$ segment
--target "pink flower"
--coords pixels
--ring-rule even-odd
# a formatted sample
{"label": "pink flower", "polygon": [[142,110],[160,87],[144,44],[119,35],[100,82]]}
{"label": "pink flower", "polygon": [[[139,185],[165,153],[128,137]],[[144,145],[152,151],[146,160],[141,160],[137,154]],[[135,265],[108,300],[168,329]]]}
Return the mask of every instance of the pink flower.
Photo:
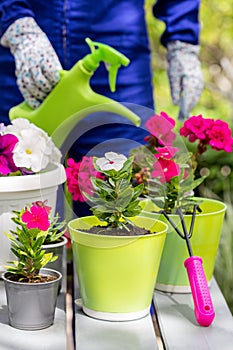
{"label": "pink flower", "polygon": [[210,140],[209,143],[212,148],[216,150],[223,150],[226,152],[232,152],[232,148],[233,142],[231,130],[229,128],[227,123],[221,120],[215,120],[212,126],[207,132],[208,136]]}
{"label": "pink flower", "polygon": [[160,158],[171,159],[179,150],[178,148],[170,146],[166,147],[156,148],[155,149],[158,153],[159,154],[155,154],[155,157],[159,159]]}
{"label": "pink flower", "polygon": [[32,203],[33,205],[43,207],[44,209],[44,211],[45,209],[48,215],[49,215],[52,209],[52,207],[45,205],[47,204],[47,200],[43,201],[37,201]]}
{"label": "pink flower", "polygon": [[213,149],[218,150],[223,150],[227,152],[231,152],[232,150],[233,140],[231,135],[231,131],[227,123],[221,120],[216,120],[212,119],[204,118],[200,115],[198,116],[194,116],[190,118],[184,122],[184,126],[180,130],[180,135],[188,138],[190,142],[194,142],[198,139],[199,140],[198,149],[198,153],[201,154],[205,152],[207,148],[207,145],[210,145]]}
{"label": "pink flower", "polygon": [[43,206],[37,205],[33,205],[32,207],[28,209],[26,208],[25,212],[23,213],[21,218],[24,223],[26,223],[27,228],[30,229],[36,228],[40,230],[45,231],[49,229],[50,224],[47,210]]}
{"label": "pink flower", "polygon": [[75,201],[85,202],[86,198],[82,194],[82,192],[86,192],[87,194],[92,195],[93,187],[91,181],[91,177],[102,178],[104,177],[94,169],[93,162],[93,157],[88,157],[84,156],[80,162],[76,162],[71,158],[68,159],[67,162],[68,167],[66,168],[67,184],[68,191],[72,194],[72,199]]}
{"label": "pink flower", "polygon": [[151,173],[152,177],[159,178],[162,183],[168,183],[173,177],[178,176],[180,172],[180,168],[179,165],[172,160],[170,159],[159,158],[153,165],[153,169]]}
{"label": "pink flower", "polygon": [[176,134],[171,130],[173,129],[175,125],[175,121],[171,118],[164,112],[161,112],[159,116],[156,114],[148,119],[145,125],[148,130],[151,134],[153,136],[158,139],[159,143],[163,145],[172,145],[172,144],[176,137]]}
{"label": "pink flower", "polygon": [[18,139],[15,135],[9,134],[5,134],[7,135],[0,135],[0,174],[3,175],[8,175],[9,173],[17,171],[18,169],[15,165],[13,159],[13,150],[15,146],[18,141]]}
{"label": "pink flower", "polygon": [[206,132],[209,128],[210,129],[214,121],[213,119],[206,119],[201,116],[203,115],[199,115],[197,116],[193,116],[188,119],[185,121],[183,126],[180,130],[180,135],[188,138],[190,142],[194,142],[198,139],[203,141],[202,142],[208,143],[208,136]]}

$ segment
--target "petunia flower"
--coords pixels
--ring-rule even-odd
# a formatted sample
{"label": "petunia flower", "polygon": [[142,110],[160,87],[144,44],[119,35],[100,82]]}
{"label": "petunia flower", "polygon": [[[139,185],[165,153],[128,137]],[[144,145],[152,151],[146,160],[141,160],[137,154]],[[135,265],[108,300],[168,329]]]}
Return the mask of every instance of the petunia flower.
{"label": "petunia flower", "polygon": [[7,175],[11,173],[12,172],[16,172],[18,169],[13,160],[13,150],[18,141],[18,138],[14,135],[8,134],[10,135],[0,135],[0,174],[3,175]]}
{"label": "petunia flower", "polygon": [[105,157],[101,157],[97,159],[96,163],[100,169],[101,170],[103,171],[114,170],[118,171],[121,170],[124,164],[127,159],[123,154],[119,154],[114,152],[107,152],[106,154],[105,152]]}
{"label": "petunia flower", "polygon": [[50,226],[50,224],[47,210],[42,206],[38,205],[33,205],[28,209],[27,207],[24,213],[22,214],[21,218],[24,223],[26,223],[27,228],[30,229],[34,229],[36,228],[43,231],[47,231]]}
{"label": "petunia flower", "polygon": [[13,151],[13,158],[15,163],[17,167],[30,169],[34,172],[37,172],[43,169],[47,166],[49,162],[49,158],[47,152],[47,148],[46,141],[40,135],[37,130],[29,129],[21,131],[21,137],[15,147]]}
{"label": "petunia flower", "polygon": [[5,126],[5,134],[12,134],[16,136],[19,141],[17,145],[14,150],[14,161],[19,168],[22,168],[22,173],[24,173],[24,169],[29,169],[34,172],[38,172],[45,168],[50,163],[59,163],[61,159],[61,154],[60,150],[56,147],[52,140],[45,131],[39,128],[35,124],[31,123],[26,119],[22,118],[18,118],[13,120],[11,125]]}

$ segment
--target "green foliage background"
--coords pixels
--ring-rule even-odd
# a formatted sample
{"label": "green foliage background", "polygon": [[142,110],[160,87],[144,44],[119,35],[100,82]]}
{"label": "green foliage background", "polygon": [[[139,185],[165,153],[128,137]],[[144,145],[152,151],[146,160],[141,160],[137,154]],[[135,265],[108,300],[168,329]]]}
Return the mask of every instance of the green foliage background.
{"label": "green foliage background", "polygon": [[[201,26],[200,43],[201,50],[200,55],[205,84],[203,93],[199,102],[192,112],[193,115],[201,114],[207,118],[221,119],[227,121],[233,130],[233,115],[232,111],[233,105],[233,0],[202,0],[199,17]],[[227,154],[219,152],[214,152],[209,156],[205,158],[199,165],[198,172],[208,174],[208,177],[200,189],[200,195],[223,200],[227,203],[228,208],[222,234],[216,263],[215,276],[230,308],[233,314],[233,227],[232,222],[233,207],[232,203],[233,193],[233,153]],[[175,119],[178,113],[178,108],[172,104],[169,85],[167,75],[166,49],[160,44],[160,37],[164,29],[164,23],[154,18],[152,14],[152,7],[155,1],[150,0],[146,0],[145,4],[146,16],[152,54],[152,59],[151,63],[154,74],[153,79],[155,104],[156,112],[165,111]]]}

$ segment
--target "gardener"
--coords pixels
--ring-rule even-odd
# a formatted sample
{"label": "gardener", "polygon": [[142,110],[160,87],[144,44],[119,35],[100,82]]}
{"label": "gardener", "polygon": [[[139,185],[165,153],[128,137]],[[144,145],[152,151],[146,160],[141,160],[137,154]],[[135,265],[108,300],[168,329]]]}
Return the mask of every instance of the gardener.
{"label": "gardener", "polygon": [[[93,40],[109,44],[127,56],[131,62],[129,66],[120,69],[117,81],[117,89],[116,93],[111,93],[108,87],[108,75],[104,66],[100,66],[91,80],[92,87],[96,92],[110,97],[121,102],[133,103],[144,107],[137,110],[144,121],[153,113],[154,108],[150,62],[150,54],[145,21],[144,6],[144,0],[137,0],[99,1],[97,7],[95,2],[91,0],[58,0],[51,2],[44,0],[1,0],[0,5],[0,31],[1,37],[0,56],[0,122],[9,123],[8,112],[11,107],[21,102],[23,97],[31,107],[36,108],[59,80],[59,70],[64,69],[68,70],[81,58],[90,52],[84,38],[89,37]],[[197,102],[202,91],[203,82],[198,56],[199,22],[198,24],[199,0],[184,0],[180,1],[166,0],[158,0],[152,9],[155,17],[165,22],[166,28],[161,39],[162,44],[167,47],[170,85],[173,102],[180,106],[180,118],[188,117],[191,110]],[[121,153],[127,153],[132,146],[130,140],[135,140],[141,144],[143,137],[143,129],[121,123],[122,119],[118,116],[114,124],[102,125],[90,130],[80,137],[72,148],[70,156],[78,160],[96,145],[107,139],[115,139],[111,143],[112,149]],[[90,128],[90,118],[85,118],[79,126],[79,130],[86,125]]]}

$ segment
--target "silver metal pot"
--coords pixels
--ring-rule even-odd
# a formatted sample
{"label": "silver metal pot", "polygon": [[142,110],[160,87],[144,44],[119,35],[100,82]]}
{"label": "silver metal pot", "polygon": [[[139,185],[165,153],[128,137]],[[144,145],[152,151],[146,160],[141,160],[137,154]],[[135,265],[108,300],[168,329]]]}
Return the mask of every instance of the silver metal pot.
{"label": "silver metal pot", "polygon": [[9,272],[4,272],[2,276],[4,281],[7,299],[9,319],[9,324],[16,328],[26,330],[37,330],[49,327],[54,321],[54,316],[58,293],[59,285],[62,276],[60,272],[50,269],[44,268],[40,270],[40,274],[57,277],[55,280],[47,282],[35,283],[31,283],[17,282],[9,280]]}

